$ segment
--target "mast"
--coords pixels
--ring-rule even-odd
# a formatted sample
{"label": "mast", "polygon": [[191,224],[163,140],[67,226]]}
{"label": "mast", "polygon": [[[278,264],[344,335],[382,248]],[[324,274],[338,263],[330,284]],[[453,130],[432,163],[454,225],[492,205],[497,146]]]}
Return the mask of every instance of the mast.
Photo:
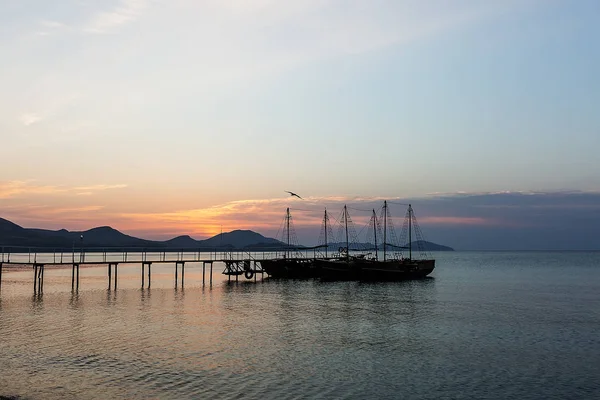
{"label": "mast", "polygon": [[348,229],[348,216],[347,207],[348,206],[344,205],[344,216],[345,226],[346,246],[346,259],[349,260],[349,248]]}
{"label": "mast", "polygon": [[290,244],[290,229],[289,231],[290,225],[290,215],[289,206],[286,211],[286,218],[287,238],[287,244],[286,257],[287,259],[289,255],[288,255]]}
{"label": "mast", "polygon": [[409,205],[409,210],[408,208],[409,216],[409,227],[408,231],[409,241],[409,260],[412,260],[412,240],[411,236],[412,226],[412,208],[410,204]]}
{"label": "mast", "polygon": [[375,251],[375,259],[378,260],[377,247],[377,241],[376,218],[376,214],[374,208],[373,211],[373,229],[374,233]]}
{"label": "mast", "polygon": [[384,245],[383,256],[383,261],[386,261],[386,257],[387,233],[387,200],[385,200],[384,203],[384,237],[383,241]]}
{"label": "mast", "polygon": [[324,221],[324,225],[325,241],[325,258],[329,257],[328,256],[328,250],[327,225],[327,221],[328,217],[327,216],[327,211],[325,207]]}

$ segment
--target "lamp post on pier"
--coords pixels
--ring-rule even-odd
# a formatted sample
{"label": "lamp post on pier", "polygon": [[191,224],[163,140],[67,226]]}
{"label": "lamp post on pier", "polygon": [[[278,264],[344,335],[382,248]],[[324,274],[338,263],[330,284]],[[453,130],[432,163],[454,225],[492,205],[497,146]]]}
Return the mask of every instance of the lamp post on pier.
{"label": "lamp post on pier", "polygon": [[80,263],[83,263],[84,261],[84,255],[83,242],[84,236],[82,233],[80,236]]}

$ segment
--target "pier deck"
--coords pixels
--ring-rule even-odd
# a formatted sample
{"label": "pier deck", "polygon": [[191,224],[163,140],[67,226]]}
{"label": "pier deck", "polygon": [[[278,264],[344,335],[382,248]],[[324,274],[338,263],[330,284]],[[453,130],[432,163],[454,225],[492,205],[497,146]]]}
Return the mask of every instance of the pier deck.
{"label": "pier deck", "polygon": [[[173,249],[109,248],[87,248],[59,249],[12,247],[0,247],[0,291],[2,286],[2,273],[3,269],[9,270],[17,266],[30,266],[33,270],[33,281],[34,293],[43,292],[44,270],[46,266],[70,266],[72,270],[71,277],[72,289],[77,290],[79,285],[80,265],[107,265],[108,288],[117,289],[118,264],[141,264],[141,284],[142,288],[151,286],[151,270],[152,264],[172,264],[174,268],[174,279],[176,288],[180,283],[183,288],[186,264],[202,264],[202,283],[206,283],[205,271],[209,268],[209,284],[212,285],[213,263],[223,263],[225,267],[222,273],[232,279],[238,280],[240,275],[244,275],[246,279],[255,279],[259,273],[263,278],[265,273],[259,261],[279,258],[286,250],[256,250],[186,249],[179,250]],[[295,257],[302,259],[313,259],[321,256],[313,249],[293,249]]]}

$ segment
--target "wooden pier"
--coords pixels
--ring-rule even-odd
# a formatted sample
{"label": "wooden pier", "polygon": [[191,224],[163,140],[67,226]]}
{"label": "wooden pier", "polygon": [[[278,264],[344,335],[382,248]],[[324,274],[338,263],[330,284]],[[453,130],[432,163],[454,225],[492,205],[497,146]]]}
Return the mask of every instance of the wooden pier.
{"label": "wooden pier", "polygon": [[[19,266],[30,266],[33,270],[33,286],[34,294],[43,293],[45,266],[56,266],[71,267],[71,284],[74,291],[79,290],[80,280],[80,266],[107,266],[108,289],[116,290],[118,282],[118,266],[122,264],[136,264],[141,265],[141,288],[150,288],[152,280],[151,273],[153,264],[170,264],[174,266],[174,287],[184,286],[185,269],[187,264],[202,264],[202,284],[206,286],[206,272],[208,272],[209,286],[213,284],[213,269],[214,263],[223,263],[225,267],[221,274],[228,275],[228,282],[235,278],[237,282],[242,274],[247,280],[256,280],[259,273],[263,279],[265,273],[261,265],[261,260],[265,260],[278,258],[281,253],[271,249],[260,251],[253,250],[249,251],[235,250],[231,251],[198,249],[173,250],[161,249],[123,249],[95,248],[73,249],[69,251],[44,248],[22,248],[13,246],[0,248],[0,292],[2,288],[2,276],[3,270],[9,270]],[[301,257],[312,258],[318,255],[312,250],[298,250],[297,252]]]}

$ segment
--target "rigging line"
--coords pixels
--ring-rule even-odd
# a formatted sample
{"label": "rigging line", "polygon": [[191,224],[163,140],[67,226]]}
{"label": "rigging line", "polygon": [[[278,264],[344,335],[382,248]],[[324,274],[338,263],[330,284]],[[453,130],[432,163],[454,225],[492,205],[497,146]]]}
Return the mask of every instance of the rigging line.
{"label": "rigging line", "polygon": [[409,206],[409,204],[407,203],[403,203],[391,201],[388,200],[388,202],[387,200],[388,204],[392,204],[399,205]]}
{"label": "rigging line", "polygon": [[346,207],[349,209],[350,209],[358,211],[367,212],[371,212],[372,210],[361,209],[349,206]]}

